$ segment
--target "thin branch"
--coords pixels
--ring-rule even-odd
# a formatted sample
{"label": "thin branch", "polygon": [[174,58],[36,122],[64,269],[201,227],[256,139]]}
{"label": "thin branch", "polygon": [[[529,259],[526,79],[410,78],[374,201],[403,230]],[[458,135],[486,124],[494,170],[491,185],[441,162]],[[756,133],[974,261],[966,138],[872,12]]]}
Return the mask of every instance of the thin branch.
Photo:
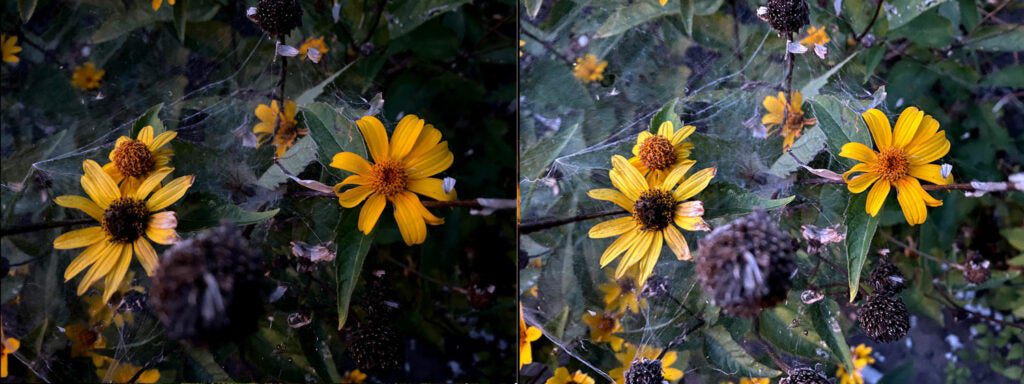
{"label": "thin branch", "polygon": [[[793,41],[793,33],[787,33],[787,42],[785,60],[787,64],[787,68],[784,83],[785,97],[791,100],[792,98],[791,94],[792,90],[792,78],[794,70],[795,55],[788,49],[788,43]],[[789,103],[788,100],[783,100],[784,104],[787,108],[786,114],[783,115],[788,117],[788,107]]]}
{"label": "thin branch", "polygon": [[943,302],[971,316],[974,316],[989,322],[1020,329],[1024,329],[1024,324],[1017,322],[1010,322],[996,318],[996,317],[969,310],[957,303],[940,287],[938,283],[933,283],[938,289],[934,290],[940,293],[942,301],[931,296],[927,296],[942,302]]}
{"label": "thin branch", "polygon": [[[427,208],[465,208],[481,210],[508,210],[515,209],[515,199],[487,198],[477,198],[472,199],[445,201],[426,200],[420,202]],[[316,197],[337,198],[336,194],[312,190],[302,190],[294,193],[295,196],[306,197]]]}
{"label": "thin branch", "polygon": [[[956,190],[970,192],[991,192],[1014,191],[1022,191],[1018,186],[1010,182],[983,182],[975,181],[970,183],[959,183],[943,185],[922,185],[923,189],[929,191],[945,191]],[[810,185],[825,184],[847,184],[843,181],[823,178],[817,178],[802,180],[801,183]],[[981,183],[987,185],[980,190],[974,183]],[[993,188],[992,184],[1003,184]]]}
{"label": "thin branch", "polygon": [[877,20],[879,15],[880,15],[880,11],[883,7],[884,0],[878,0],[878,2],[874,14],[872,18],[867,26],[861,33],[854,37],[855,44],[860,44],[862,40],[869,32],[873,27]]}
{"label": "thin branch", "polygon": [[519,234],[526,234],[571,223],[620,214],[628,214],[628,212],[623,210],[615,210],[613,211],[606,211],[582,215],[567,218],[539,220],[530,222],[522,223],[519,226]]}
{"label": "thin branch", "polygon": [[[278,94],[280,113],[277,119],[282,119],[285,113],[285,87],[287,76],[287,56],[281,56],[281,63]],[[283,35],[278,37],[278,44],[281,45],[285,44]],[[280,122],[274,126],[274,135],[277,135],[277,130],[280,125]]]}
{"label": "thin branch", "polygon": [[689,335],[698,329],[706,324],[705,320],[702,318],[698,318],[696,323],[686,330],[681,334],[672,340],[661,352],[657,358],[657,360],[661,360],[671,349],[685,341]]}
{"label": "thin branch", "polygon": [[0,237],[6,237],[6,236],[32,232],[49,229],[66,227],[91,223],[96,221],[92,219],[78,219],[74,220],[52,221],[47,222],[35,223],[18,226],[9,227],[0,229]]}
{"label": "thin branch", "polygon": [[540,38],[523,28],[520,28],[520,32],[530,38],[536,41],[546,48],[550,52],[554,54],[559,58],[564,61],[570,66],[574,66],[575,62],[569,58],[559,51],[550,43]]}

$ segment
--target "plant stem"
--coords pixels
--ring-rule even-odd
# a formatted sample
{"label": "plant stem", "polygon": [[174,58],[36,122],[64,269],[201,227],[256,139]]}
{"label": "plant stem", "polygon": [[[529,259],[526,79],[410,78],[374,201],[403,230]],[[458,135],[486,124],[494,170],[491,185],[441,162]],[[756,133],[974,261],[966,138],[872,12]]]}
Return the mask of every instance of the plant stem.
{"label": "plant stem", "polygon": [[[277,119],[283,119],[285,115],[285,88],[287,76],[287,56],[281,56],[281,61],[278,96],[280,112]],[[284,39],[284,35],[278,36],[278,44],[281,45],[285,44]],[[274,127],[274,135],[277,135],[277,129],[281,126],[280,121]]]}
{"label": "plant stem", "polygon": [[657,360],[661,360],[665,355],[666,353],[679,344],[685,341],[688,336],[695,331],[706,324],[705,320],[702,318],[698,318],[696,323],[686,330],[681,334],[672,340],[661,352],[657,358]]}
{"label": "plant stem", "polygon": [[35,223],[5,228],[0,229],[0,237],[5,237],[10,235],[14,235],[49,229],[80,225],[95,222],[93,219],[78,219],[74,220],[52,221],[47,222]]}
{"label": "plant stem", "polygon": [[855,36],[854,40],[856,44],[860,44],[861,40],[867,35],[874,25],[878,18],[880,11],[883,7],[884,0],[878,0],[876,8],[873,16],[866,28],[859,34]]}
{"label": "plant stem", "polygon": [[[791,93],[792,91],[792,79],[794,68],[795,57],[793,53],[789,51],[788,44],[789,42],[793,41],[793,35],[792,32],[787,33],[787,42],[785,59],[787,66],[786,74],[784,84],[785,98],[792,99]],[[788,107],[789,103],[788,100],[783,100],[787,110],[785,114],[788,114]]]}
{"label": "plant stem", "polygon": [[764,344],[766,351],[771,359],[776,365],[784,371],[788,373],[790,371],[791,367],[783,361],[775,351],[772,345],[766,341],[760,333],[759,322],[759,316],[755,316],[753,322],[753,330],[759,341]]}
{"label": "plant stem", "polygon": [[[970,183],[954,183],[956,184],[938,185],[931,184],[927,185],[922,185],[922,188],[927,191],[946,191],[955,190],[972,192],[980,191]],[[843,180],[835,180],[823,178],[816,178],[814,179],[809,179],[804,181],[805,184],[846,184]],[[987,192],[1016,191],[1021,191],[1021,189],[1017,188],[1014,184],[1007,182],[1004,189],[992,190],[985,191]]]}
{"label": "plant stem", "polygon": [[519,226],[519,234],[526,234],[554,227],[581,221],[604,217],[619,214],[627,214],[628,212],[621,210],[616,210],[612,211],[606,211],[576,216],[567,218],[538,220],[537,221],[522,223]]}

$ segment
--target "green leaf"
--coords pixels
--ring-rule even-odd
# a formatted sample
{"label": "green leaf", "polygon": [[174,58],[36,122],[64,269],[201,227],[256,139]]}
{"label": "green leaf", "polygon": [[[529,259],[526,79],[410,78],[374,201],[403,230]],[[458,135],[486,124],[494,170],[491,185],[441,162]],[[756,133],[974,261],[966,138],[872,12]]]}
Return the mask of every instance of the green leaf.
{"label": "green leaf", "polygon": [[581,126],[580,119],[578,115],[572,122],[563,122],[561,127],[553,136],[543,139],[538,143],[533,146],[522,151],[520,157],[521,161],[519,167],[521,175],[528,178],[537,178],[542,177],[544,172],[548,169],[552,162],[566,147],[571,140],[575,137]]}
{"label": "green leaf", "polygon": [[184,348],[190,359],[196,364],[193,368],[198,371],[199,377],[192,378],[200,381],[209,382],[232,382],[234,381],[226,371],[224,371],[209,350],[204,348]]}
{"label": "green leaf", "polygon": [[608,38],[625,32],[635,27],[657,18],[667,15],[680,13],[679,3],[671,2],[662,7],[657,1],[651,1],[639,1],[632,4],[623,6],[618,9],[601,25],[596,34],[596,38]]}
{"label": "green leaf", "polygon": [[981,83],[982,86],[993,87],[1024,88],[1024,65],[1015,65],[1002,68],[998,71],[985,75]]}
{"label": "green leaf", "polygon": [[[826,137],[829,151],[836,156],[843,145],[850,142],[859,142],[873,148],[869,131],[859,113],[855,111],[849,106],[848,101],[844,102],[832,95],[819,95],[815,100],[811,101],[811,106],[818,123]],[[839,158],[839,161],[848,166],[853,166],[852,160]]]}
{"label": "green leaf", "polygon": [[306,90],[295,100],[297,106],[302,107],[314,102],[316,98],[320,96],[323,92],[325,87],[330,84],[341,74],[351,67],[356,61],[352,61],[334,73],[330,76],[313,87]]}
{"label": "green leaf", "polygon": [[815,330],[832,352],[833,356],[838,358],[838,362],[847,367],[854,367],[850,348],[847,343],[843,334],[842,329],[838,321],[840,310],[838,304],[830,298],[826,298],[808,306],[808,311]]}
{"label": "green leaf", "polygon": [[329,344],[330,339],[322,327],[325,324],[315,321],[313,323],[295,330],[299,337],[299,344],[313,368],[324,382],[339,383],[343,381],[335,363]]}
{"label": "green leaf", "polygon": [[1024,251],[1024,228],[1013,228],[1011,229],[1006,229],[1001,231],[1002,236],[1017,250]]}
{"label": "green leaf", "polygon": [[705,336],[704,352],[710,362],[720,369],[733,375],[751,377],[774,377],[780,375],[780,371],[768,367],[754,360],[739,344],[735,342],[726,328],[722,324],[704,331]]}
{"label": "green leaf", "polygon": [[316,145],[311,136],[305,136],[298,140],[296,144],[287,150],[285,154],[269,167],[257,181],[259,186],[269,189],[274,189],[289,179],[288,174],[296,176],[300,173],[311,163],[316,159],[317,155],[315,148]]}
{"label": "green leaf", "polygon": [[784,306],[778,306],[763,311],[759,314],[758,331],[768,342],[786,352],[810,359],[822,359],[817,353],[821,341],[815,332],[804,335],[800,328],[794,328],[790,326],[798,316],[796,312]]}
{"label": "green leaf", "polygon": [[[799,139],[797,139],[791,148],[789,153],[784,153],[774,162],[769,171],[772,174],[782,178],[788,177],[793,172],[799,168],[801,163],[805,164],[811,161],[826,145],[826,138],[820,127],[815,126],[805,130]],[[799,160],[799,164],[793,157],[795,156]]]}
{"label": "green leaf", "polygon": [[827,72],[820,76],[810,80],[802,89],[801,92],[804,100],[809,100],[817,96],[821,88],[825,86],[828,82],[829,78],[839,71],[845,64],[855,57],[860,51],[856,51],[838,64],[829,69]]}
{"label": "green leaf", "polygon": [[678,130],[683,126],[679,116],[675,111],[675,108],[679,98],[672,98],[669,102],[665,103],[661,109],[652,117],[649,129],[651,133],[656,133],[663,122],[667,121],[671,122],[674,128]]}
{"label": "green leaf", "polygon": [[847,229],[847,235],[845,242],[847,253],[847,262],[850,297],[850,302],[853,302],[857,295],[862,269],[869,251],[872,240],[878,226],[879,218],[868,215],[865,209],[868,193],[864,192],[851,197],[845,213],[845,225]]}
{"label": "green leaf", "polygon": [[889,23],[889,29],[894,30],[910,22],[922,13],[939,5],[948,0],[890,0],[887,4],[891,6],[890,10],[885,13]]}
{"label": "green leaf", "polygon": [[954,41],[954,24],[948,19],[940,15],[938,11],[930,11],[922,14],[913,21],[898,29],[890,31],[889,38],[893,39],[902,38],[906,38],[912,42],[924,47],[937,48],[942,48],[947,46]]}
{"label": "green leaf", "polygon": [[412,1],[400,2],[398,7],[391,12],[391,18],[384,17],[389,29],[390,38],[394,39],[409,32],[430,19],[447,12],[454,11],[470,1],[468,0],[420,0]]}
{"label": "green leaf", "polygon": [[165,103],[160,103],[150,108],[139,117],[136,120],[132,127],[130,134],[132,138],[136,137],[141,129],[147,126],[153,126],[154,137],[166,130],[158,115]]}
{"label": "green leaf", "polygon": [[523,4],[526,10],[527,16],[531,19],[535,19],[543,3],[543,0],[523,0]]}
{"label": "green leaf", "polygon": [[910,383],[914,376],[915,371],[914,368],[914,362],[910,361],[886,372],[882,378],[878,382],[878,384],[903,384]]}
{"label": "green leaf", "polygon": [[768,210],[782,207],[793,201],[796,196],[790,196],[778,199],[765,198],[733,184],[725,183],[719,183],[711,186],[699,195],[699,199],[704,202],[706,213],[705,218],[716,218],[746,214],[758,209]]}
{"label": "green leaf", "polygon": [[112,40],[131,32],[148,24],[153,20],[153,12],[142,7],[113,15],[104,21],[96,31],[92,35],[91,40],[93,44],[97,44]]}
{"label": "green leaf", "polygon": [[342,213],[342,218],[337,227],[335,243],[338,247],[335,260],[338,304],[338,330],[342,329],[346,323],[352,296],[354,291],[367,254],[372,243],[375,231],[365,235],[357,229],[359,213],[355,210],[347,210]]}
{"label": "green leaf", "polygon": [[1004,25],[999,25],[979,27],[977,31],[965,46],[970,49],[993,52],[1017,52],[1024,51],[1024,25],[1020,24],[1006,24]]}
{"label": "green leaf", "polygon": [[[329,166],[335,154],[342,152],[353,152],[366,158],[365,147],[360,134],[355,124],[340,114],[328,104],[322,103],[313,103],[302,109],[303,118],[310,132],[310,136],[317,146],[317,154],[328,172],[339,177],[345,172]],[[336,132],[334,127],[341,128]]]}
{"label": "green leaf", "polygon": [[188,0],[178,0],[176,4],[173,7],[174,25],[177,32],[179,41],[184,42],[185,38],[187,15],[186,11],[187,9]]}
{"label": "green leaf", "polygon": [[716,13],[721,6],[724,2],[724,0],[694,0],[695,14],[699,16],[708,16]]}
{"label": "green leaf", "polygon": [[179,225],[177,229],[181,232],[191,232],[219,225],[223,221],[242,226],[258,223],[269,219],[278,213],[279,209],[273,209],[265,211],[249,211],[215,196],[197,193],[193,196],[189,194],[185,195],[190,199],[199,203],[188,206],[187,210],[178,212]]}
{"label": "green leaf", "polygon": [[18,0],[18,7],[19,13],[21,17],[22,23],[27,23],[33,14],[37,4],[37,0]]}
{"label": "green leaf", "polygon": [[680,0],[680,10],[681,14],[682,22],[684,26],[686,35],[692,37],[693,18],[695,11],[695,0]]}

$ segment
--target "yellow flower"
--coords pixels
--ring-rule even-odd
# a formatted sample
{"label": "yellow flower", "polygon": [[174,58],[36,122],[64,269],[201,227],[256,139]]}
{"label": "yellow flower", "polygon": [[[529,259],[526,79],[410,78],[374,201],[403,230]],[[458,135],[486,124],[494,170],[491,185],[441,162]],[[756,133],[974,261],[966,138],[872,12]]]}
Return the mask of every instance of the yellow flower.
{"label": "yellow flower", "polygon": [[296,119],[297,107],[294,101],[288,100],[285,104],[283,114],[276,100],[272,100],[271,105],[259,104],[254,113],[260,121],[254,126],[253,131],[258,140],[257,146],[262,145],[272,138],[275,148],[275,158],[281,158],[290,147],[294,145],[297,138],[308,134],[308,129],[299,127]]}
{"label": "yellow flower", "polygon": [[533,286],[527,290],[527,294],[533,297],[538,297],[539,293],[539,289],[537,285],[535,285]]}
{"label": "yellow flower", "polygon": [[322,55],[326,54],[329,50],[325,42],[323,37],[314,38],[310,37],[302,43],[298,49],[299,53],[303,58],[307,57],[308,50],[311,48],[314,48]]}
{"label": "yellow flower", "polygon": [[103,170],[116,184],[120,184],[121,191],[126,192],[137,187],[145,180],[156,172],[167,170],[173,153],[171,147],[166,147],[178,134],[174,131],[166,131],[154,137],[154,130],[152,126],[146,126],[140,130],[135,139],[125,136],[121,136],[116,140],[114,148],[108,155],[110,162],[103,166]]}
{"label": "yellow flower", "polygon": [[532,354],[531,342],[538,340],[542,334],[541,330],[535,327],[526,325],[523,315],[522,305],[520,303],[519,328],[519,366],[520,370],[524,365],[533,363]]}
{"label": "yellow flower", "polygon": [[668,3],[668,0],[659,0],[659,4],[663,7]]}
{"label": "yellow flower", "polygon": [[53,243],[54,249],[74,249],[86,247],[84,251],[70,263],[64,274],[65,282],[89,268],[79,285],[76,293],[81,296],[95,283],[105,278],[104,285],[103,302],[107,301],[117,290],[127,273],[133,254],[137,256],[147,275],[151,276],[158,263],[158,257],[149,240],[165,245],[174,243],[177,239],[176,229],[177,219],[173,211],[161,211],[180,199],[194,182],[194,176],[178,177],[157,190],[162,180],[171,172],[170,168],[156,171],[146,179],[135,189],[124,192],[120,191],[114,181],[95,161],[86,160],[82,163],[85,174],[80,179],[82,186],[89,198],[73,195],[58,196],[54,201],[62,207],[79,209],[98,221],[100,225],[71,231],[56,238]]}
{"label": "yellow flower", "polygon": [[840,384],[865,384],[861,372],[868,365],[875,363],[875,359],[871,356],[872,348],[860,343],[859,345],[851,349],[853,357],[854,369],[852,372],[848,372],[845,366],[839,365],[835,376],[840,379]]}
{"label": "yellow flower", "polygon": [[770,384],[770,379],[768,378],[741,378],[739,384]]}
{"label": "yellow flower", "polygon": [[593,378],[579,370],[574,371],[571,375],[566,367],[560,367],[555,370],[554,375],[545,382],[545,384],[595,384],[595,380]]}
{"label": "yellow flower", "polygon": [[[120,362],[108,357],[103,356],[99,358],[102,362],[98,367],[96,371],[97,376],[105,383],[129,383],[142,368],[126,362]],[[160,380],[160,372],[156,369],[147,369],[141,373],[134,382],[142,384],[153,384]]]}
{"label": "yellow flower", "polygon": [[96,68],[93,62],[86,62],[85,64],[76,67],[73,72],[71,80],[71,84],[75,87],[85,91],[98,89],[105,74],[105,70]]}
{"label": "yellow flower", "polygon": [[812,46],[816,44],[822,45],[826,44],[831,41],[828,35],[827,35],[825,27],[821,27],[809,26],[807,30],[807,36],[800,40],[800,44],[808,46]]}
{"label": "yellow flower", "polygon": [[519,57],[522,57],[523,55],[523,48],[526,44],[526,41],[521,39],[519,41]]}
{"label": "yellow flower", "polygon": [[619,236],[605,251],[599,261],[602,269],[623,254],[614,274],[616,279],[622,278],[631,267],[638,266],[637,283],[641,287],[651,274],[660,255],[663,243],[668,243],[669,247],[679,260],[689,260],[691,256],[688,244],[676,226],[689,231],[705,231],[710,229],[702,218],[704,210],[702,201],[687,201],[705,188],[716,173],[716,168],[703,169],[688,177],[684,177],[694,163],[674,168],[663,180],[656,184],[649,184],[639,171],[621,156],[612,156],[613,169],[608,173],[615,189],[594,189],[587,193],[591,198],[613,202],[632,215],[601,222],[589,230],[590,238],[603,238]]}
{"label": "yellow flower", "polygon": [[798,91],[794,91],[791,98],[790,103],[786,104],[784,92],[779,92],[777,96],[766,96],[762,104],[769,112],[762,117],[762,123],[765,127],[770,128],[781,125],[780,133],[784,138],[783,150],[788,150],[793,144],[796,138],[800,136],[805,126],[812,126],[816,124],[816,118],[805,119],[802,109],[802,94]]}
{"label": "yellow flower", "polygon": [[[640,359],[657,360],[662,351],[661,349],[652,347],[642,346],[638,349],[634,344],[626,343],[622,351],[615,354],[616,359],[620,362],[620,366],[607,372],[617,384],[625,384],[625,373],[634,361]],[[668,351],[661,357],[662,373],[664,379],[673,382],[682,378],[684,374],[682,370],[672,367],[678,359],[677,351]]]}
{"label": "yellow flower", "polygon": [[17,45],[18,36],[9,36],[0,34],[0,53],[2,53],[2,60],[7,63],[16,64],[21,60],[17,55],[23,49]]}
{"label": "yellow flower", "polygon": [[573,71],[576,78],[584,83],[588,83],[603,80],[603,73],[608,64],[608,62],[604,60],[599,60],[594,54],[586,54],[585,56],[577,59]]}
{"label": "yellow flower", "polygon": [[[444,220],[435,216],[424,207],[416,193],[440,201],[450,201],[456,198],[455,189],[446,192],[441,179],[431,177],[449,168],[455,156],[448,150],[448,141],[441,141],[441,132],[415,115],[406,115],[397,125],[390,140],[382,123],[374,116],[366,116],[356,121],[373,160],[372,164],[359,155],[351,152],[337,153],[332,160],[330,166],[355,173],[334,186],[341,207],[353,208],[365,200],[358,221],[358,229],[367,235],[372,231],[389,200],[394,206],[394,215],[403,239],[407,245],[422,244],[426,237],[426,224],[435,225],[443,224]],[[357,185],[343,192],[341,188],[346,185]]]}
{"label": "yellow flower", "polygon": [[100,324],[107,327],[112,321],[119,329],[123,328],[126,323],[130,324],[133,323],[134,317],[133,313],[129,311],[119,311],[120,301],[128,292],[132,291],[140,293],[145,293],[145,288],[137,285],[132,285],[134,280],[134,272],[129,271],[112,297],[117,302],[109,303],[101,297],[96,295],[90,295],[84,298],[88,306],[88,313],[93,324]]}
{"label": "yellow flower", "polygon": [[0,349],[0,377],[8,377],[8,355],[15,353],[20,347],[20,341],[14,338],[7,338],[2,340],[2,349]]}
{"label": "yellow flower", "polygon": [[346,372],[342,378],[341,384],[361,384],[366,380],[367,376],[366,374],[357,369],[355,370]]}
{"label": "yellow flower", "polygon": [[886,116],[878,109],[870,109],[862,114],[870,130],[877,152],[864,144],[853,142],[844,144],[839,155],[860,162],[842,175],[851,193],[861,193],[874,183],[867,197],[866,212],[872,216],[878,215],[892,186],[897,189],[897,199],[909,225],[923,224],[927,217],[926,206],[937,207],[942,205],[942,201],[936,199],[923,189],[918,179],[941,185],[952,183],[952,176],[943,177],[940,165],[931,163],[946,155],[951,145],[944,132],[939,130],[939,122],[915,107],[908,107],[901,114],[893,131]]}
{"label": "yellow flower", "polygon": [[100,329],[91,327],[84,324],[73,324],[65,327],[65,334],[72,344],[71,349],[71,357],[89,356],[93,358],[94,364],[100,365],[101,361],[92,352],[93,349],[100,349],[106,347],[106,343]]}
{"label": "yellow flower", "polygon": [[[152,0],[152,8],[155,12],[156,11],[160,8],[163,2],[163,0]],[[167,0],[168,4],[172,6],[175,4],[175,0]]]}
{"label": "yellow flower", "polygon": [[639,313],[641,308],[647,308],[647,301],[638,297],[640,287],[637,287],[635,278],[628,275],[623,278],[602,284],[598,287],[604,294],[605,310],[616,313],[621,314],[628,310],[632,313]]}
{"label": "yellow flower", "polygon": [[617,351],[621,349],[625,340],[615,335],[615,333],[622,331],[620,320],[612,314],[604,313],[592,313],[588,312],[583,314],[583,321],[589,326],[591,340],[596,343],[600,343],[605,342],[609,343],[613,351]]}
{"label": "yellow flower", "polygon": [[661,180],[676,168],[692,166],[694,162],[688,159],[694,144],[683,141],[695,131],[695,127],[687,125],[676,131],[671,122],[667,121],[661,124],[656,135],[644,130],[637,137],[636,143],[632,149],[633,156],[628,161],[647,177],[648,183],[654,184]]}

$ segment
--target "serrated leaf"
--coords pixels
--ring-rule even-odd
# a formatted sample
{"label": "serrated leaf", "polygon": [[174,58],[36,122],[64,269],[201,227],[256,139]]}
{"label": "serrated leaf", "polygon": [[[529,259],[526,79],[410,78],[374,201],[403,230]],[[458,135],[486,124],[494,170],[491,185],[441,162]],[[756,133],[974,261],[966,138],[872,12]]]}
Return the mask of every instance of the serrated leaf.
{"label": "serrated leaf", "polygon": [[683,126],[679,116],[675,111],[678,100],[678,98],[674,98],[664,104],[660,110],[652,117],[649,129],[651,133],[656,133],[663,122],[670,121],[677,131]]}
{"label": "serrated leaf", "polygon": [[839,323],[838,318],[840,311],[838,304],[830,298],[826,298],[808,306],[808,312],[815,330],[832,352],[833,357],[837,357],[839,362],[847,367],[854,367],[850,348],[846,341]]}
{"label": "serrated leaf", "polygon": [[18,9],[22,22],[23,23],[27,23],[33,14],[37,5],[37,0],[18,0]]}
{"label": "serrated leaf", "polygon": [[139,117],[136,120],[133,125],[130,133],[130,137],[135,138],[138,134],[140,130],[146,126],[153,126],[154,137],[166,130],[158,115],[165,103],[160,103],[150,108]]}
{"label": "serrated leaf", "polygon": [[335,261],[338,304],[337,308],[338,314],[338,329],[341,330],[344,326],[347,319],[352,296],[354,291],[366,257],[376,231],[366,234],[358,230],[358,220],[359,214],[357,210],[347,210],[342,213],[342,219],[337,226],[335,243],[338,247]]}
{"label": "serrated leaf", "polygon": [[315,143],[320,161],[328,172],[338,177],[342,176],[345,172],[329,166],[335,154],[342,152],[352,152],[366,158],[365,146],[355,124],[340,114],[328,104],[322,103],[313,103],[302,109],[303,118],[310,132],[310,136]]}
{"label": "serrated leaf", "polygon": [[850,302],[853,302],[857,294],[863,267],[879,222],[878,216],[872,217],[867,213],[865,208],[868,193],[865,192],[851,196],[845,215],[845,225],[847,229],[847,236],[845,242],[847,254],[847,265],[850,296]]}
{"label": "serrated leaf", "polygon": [[297,175],[303,171],[307,166],[317,158],[316,144],[311,136],[306,136],[299,139],[297,143],[287,150],[285,154],[274,163],[262,174],[256,183],[261,187],[269,189],[274,189],[288,180],[288,174]]}
{"label": "serrated leaf", "polygon": [[[853,110],[848,104],[831,95],[821,95],[814,100],[810,104],[818,123],[826,137],[829,151],[837,156],[844,144],[851,142],[859,142],[873,148],[870,136],[869,130],[858,112]],[[853,161],[843,158],[838,158],[840,162],[848,166],[853,166]]]}
{"label": "serrated leaf", "polygon": [[596,38],[608,38],[625,32],[635,27],[660,17],[667,15],[680,13],[679,3],[671,2],[663,6],[654,1],[639,1],[632,4],[623,6],[619,8],[601,25],[596,34]]}
{"label": "serrated leaf", "polygon": [[780,375],[780,371],[768,367],[756,361],[737,343],[723,325],[719,325],[704,331],[705,336],[704,353],[712,364],[731,375],[750,377],[774,377]]}

